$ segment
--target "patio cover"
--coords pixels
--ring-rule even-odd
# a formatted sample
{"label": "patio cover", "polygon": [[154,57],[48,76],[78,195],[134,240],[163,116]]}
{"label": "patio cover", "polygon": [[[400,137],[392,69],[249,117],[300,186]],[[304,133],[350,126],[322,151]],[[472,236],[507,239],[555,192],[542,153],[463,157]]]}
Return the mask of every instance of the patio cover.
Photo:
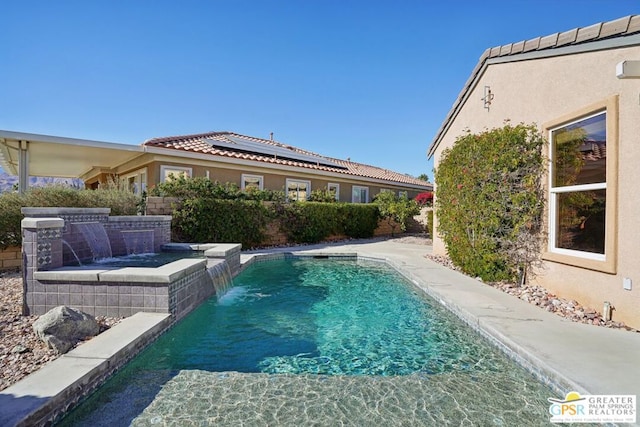
{"label": "patio cover", "polygon": [[24,192],[28,186],[28,177],[33,176],[77,178],[95,168],[111,169],[144,153],[144,147],[140,145],[132,145],[71,138],[17,132],[0,130],[0,165],[7,173],[19,176],[19,191]]}

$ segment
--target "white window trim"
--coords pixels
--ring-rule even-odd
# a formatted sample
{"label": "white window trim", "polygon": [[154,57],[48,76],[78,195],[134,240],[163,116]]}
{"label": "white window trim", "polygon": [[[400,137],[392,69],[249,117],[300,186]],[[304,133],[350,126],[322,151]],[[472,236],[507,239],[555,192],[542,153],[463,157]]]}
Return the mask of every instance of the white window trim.
{"label": "white window trim", "polygon": [[[605,254],[601,254],[590,252],[556,247],[557,235],[557,195],[562,193],[575,192],[581,192],[595,190],[606,190],[607,186],[606,182],[556,187],[553,184],[553,173],[549,173],[549,230],[548,251],[552,253],[600,261],[606,261],[606,249]],[[549,130],[549,155],[552,172],[555,167],[553,132],[578,122],[604,114],[606,116],[607,112],[604,110],[574,120],[553,128]]]}
{"label": "white window trim", "polygon": [[305,183],[307,186],[307,191],[306,198],[304,199],[308,200],[310,196],[312,190],[311,189],[311,182],[310,180],[306,180],[293,178],[286,178],[285,187],[286,195],[288,201],[288,196],[289,190],[288,190],[290,181],[291,182],[301,183]]}
{"label": "white window trim", "polygon": [[[368,203],[369,197],[369,187],[365,186],[352,185],[352,203]],[[363,189],[364,190],[366,191],[366,201],[356,201],[353,193],[356,189],[361,193]]]}
{"label": "white window trim", "polygon": [[[576,112],[571,113],[544,125],[549,137],[549,154],[550,164],[548,180],[548,243],[543,258],[545,260],[612,274],[617,274],[617,222],[618,197],[617,193],[618,181],[618,167],[617,163],[619,138],[618,125],[619,115],[618,96],[614,95],[603,101],[592,104]],[[568,187],[556,188],[552,187],[553,180],[551,166],[553,161],[552,144],[552,131],[577,121],[606,112],[607,148],[606,182]],[[605,247],[604,254],[598,254],[561,248],[555,248],[557,194],[574,189],[588,190],[597,189],[606,189],[605,232]]]}
{"label": "white window trim", "polygon": [[245,181],[250,178],[258,179],[259,183],[259,190],[263,190],[264,188],[264,177],[259,175],[243,174],[241,176],[241,190],[245,190],[246,186],[245,185]]}
{"label": "white window trim", "polygon": [[187,167],[175,166],[165,165],[161,165],[160,170],[160,174],[161,182],[165,182],[165,177],[167,169],[168,170],[175,171],[179,171],[186,172],[188,176],[188,177],[192,177],[192,168]]}
{"label": "white window trim", "polygon": [[327,188],[328,191],[331,191],[331,187],[335,187],[336,191],[335,192],[335,199],[339,201],[340,191],[340,184],[338,183],[328,183]]}

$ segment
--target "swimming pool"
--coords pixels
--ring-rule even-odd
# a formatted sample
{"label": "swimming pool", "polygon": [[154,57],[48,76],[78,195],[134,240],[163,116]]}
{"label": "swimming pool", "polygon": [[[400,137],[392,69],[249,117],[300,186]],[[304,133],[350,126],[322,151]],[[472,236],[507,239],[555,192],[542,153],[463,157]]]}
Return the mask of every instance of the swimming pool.
{"label": "swimming pool", "polygon": [[535,425],[549,421],[547,398],[552,392],[437,303],[427,297],[386,264],[359,260],[321,260],[292,258],[253,264],[234,279],[235,287],[219,300],[208,300],[123,369],[84,404],[65,419],[62,425],[180,425],[185,423],[227,425],[383,425],[457,425],[463,423],[489,425]]}

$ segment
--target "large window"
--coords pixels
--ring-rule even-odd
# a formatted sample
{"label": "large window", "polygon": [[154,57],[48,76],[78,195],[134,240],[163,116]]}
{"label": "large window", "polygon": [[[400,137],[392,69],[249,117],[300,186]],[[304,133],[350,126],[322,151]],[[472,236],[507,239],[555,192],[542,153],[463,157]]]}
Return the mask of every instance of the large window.
{"label": "large window", "polygon": [[187,178],[192,176],[192,169],[187,167],[172,166],[162,165],[160,173],[162,182],[170,181],[172,178],[177,178],[181,176]]}
{"label": "large window", "polygon": [[608,170],[616,164],[610,158],[616,154],[616,144],[615,126],[611,126],[612,121],[617,120],[615,107],[612,112],[606,105],[578,118],[550,128],[550,150],[549,251],[555,260],[606,271],[614,270],[615,234],[615,181],[615,170]]}
{"label": "large window", "polygon": [[368,203],[369,201],[369,187],[353,186],[352,189],[352,202],[355,203]]}
{"label": "large window", "polygon": [[251,175],[246,174],[242,174],[241,181],[241,190],[263,190],[263,176]]}
{"label": "large window", "polygon": [[287,197],[288,201],[300,201],[307,200],[310,194],[311,189],[311,185],[310,181],[291,179],[286,179]]}

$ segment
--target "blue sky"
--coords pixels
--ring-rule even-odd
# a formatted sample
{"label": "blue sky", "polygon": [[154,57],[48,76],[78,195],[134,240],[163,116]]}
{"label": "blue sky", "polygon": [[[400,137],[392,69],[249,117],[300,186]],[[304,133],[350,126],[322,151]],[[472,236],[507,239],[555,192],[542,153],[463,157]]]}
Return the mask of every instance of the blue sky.
{"label": "blue sky", "polygon": [[433,180],[432,164],[426,160],[426,150],[484,49],[639,13],[637,0],[499,0],[419,1],[335,0],[85,1],[21,1],[2,1],[0,41],[0,129],[131,144],[138,144],[153,137],[226,130],[267,139],[272,131],[278,141],[337,158],[346,158],[416,176],[425,173]]}

